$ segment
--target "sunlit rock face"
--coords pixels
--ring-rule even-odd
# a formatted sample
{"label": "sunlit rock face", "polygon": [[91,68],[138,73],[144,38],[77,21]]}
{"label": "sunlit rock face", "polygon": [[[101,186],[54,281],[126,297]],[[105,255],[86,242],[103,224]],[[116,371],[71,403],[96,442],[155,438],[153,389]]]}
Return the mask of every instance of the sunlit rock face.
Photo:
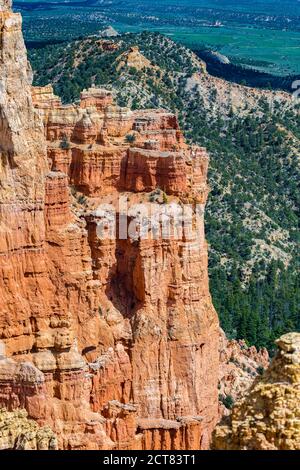
{"label": "sunlit rock face", "polygon": [[300,450],[299,414],[300,392],[300,333],[289,333],[277,340],[278,351],[271,364],[262,377],[257,379],[244,398],[236,404],[230,416],[216,428],[214,435],[213,448],[217,449],[232,450]]}
{"label": "sunlit rock face", "polygon": [[115,105],[110,91],[93,88],[83,91],[79,105],[63,106],[51,87],[33,88],[21,28],[21,16],[11,12],[9,1],[0,3],[0,262],[0,405],[9,411],[24,409],[38,425],[52,427],[59,449],[207,449],[218,415],[218,320],[209,295],[206,246],[203,214],[197,218],[199,230],[194,232],[187,229],[180,238],[165,236],[160,230],[155,238],[127,237],[99,238],[97,229],[101,215],[100,205],[106,203],[116,205],[121,195],[129,207],[125,223],[130,225],[136,202],[145,208],[190,204],[191,225],[195,223],[197,204],[203,209],[208,196],[207,179],[208,158],[205,149],[186,146],[175,116],[162,110],[133,112]]}

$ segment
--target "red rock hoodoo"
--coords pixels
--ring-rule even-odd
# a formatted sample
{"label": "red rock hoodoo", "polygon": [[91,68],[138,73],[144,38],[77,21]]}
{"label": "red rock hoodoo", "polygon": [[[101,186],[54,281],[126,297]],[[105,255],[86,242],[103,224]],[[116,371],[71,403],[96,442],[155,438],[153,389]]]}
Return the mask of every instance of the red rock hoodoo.
{"label": "red rock hoodoo", "polygon": [[[218,352],[219,338],[218,321],[209,292],[203,213],[196,217],[196,205],[204,207],[208,193],[207,182],[208,157],[204,149],[186,146],[175,116],[162,110],[133,111],[115,106],[111,92],[94,88],[84,91],[79,105],[62,105],[50,87],[32,88],[28,63],[21,30],[21,16],[11,12],[9,2],[0,0],[0,320],[0,405],[10,412],[23,407],[40,426],[49,426],[56,435],[59,449],[206,449],[218,417]],[[201,230],[195,232],[184,228],[182,237],[166,237],[160,224],[156,237],[144,238],[137,232],[135,237],[98,237],[98,228],[104,216],[98,205],[109,204],[115,206],[120,220],[125,217],[118,201],[121,195],[127,206],[126,223],[130,228],[137,203],[147,209],[189,204],[192,226],[197,218]]]}

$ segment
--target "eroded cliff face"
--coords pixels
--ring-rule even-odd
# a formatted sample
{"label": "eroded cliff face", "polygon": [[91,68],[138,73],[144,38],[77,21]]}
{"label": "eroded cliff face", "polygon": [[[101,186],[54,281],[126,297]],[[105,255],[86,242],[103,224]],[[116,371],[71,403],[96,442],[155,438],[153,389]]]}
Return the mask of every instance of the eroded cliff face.
{"label": "eroded cliff face", "polygon": [[8,2],[2,2],[0,13],[0,170],[0,243],[1,273],[0,277],[1,307],[0,335],[7,339],[7,349],[17,352],[31,350],[33,344],[30,338],[32,327],[30,319],[39,312],[39,305],[44,304],[42,291],[48,288],[44,256],[45,252],[45,230],[43,206],[45,197],[45,176],[47,172],[47,156],[42,124],[32,104],[30,80],[30,69],[28,65],[21,29],[21,15],[11,13]]}
{"label": "eroded cliff face", "polygon": [[[28,64],[21,31],[21,17],[11,12],[8,1],[0,3],[0,153],[0,338],[3,348],[0,364],[0,406],[10,410],[24,408],[39,425],[49,425],[57,436],[59,449],[195,449],[208,447],[211,433],[218,416],[218,321],[209,293],[203,211],[208,193],[207,178],[208,157],[204,149],[186,146],[175,116],[162,110],[135,112],[116,106],[110,92],[94,88],[84,91],[79,105],[63,106],[50,87],[32,89]],[[165,206],[167,219],[169,210],[189,202],[188,220],[180,237],[166,235],[161,221],[156,224],[156,237],[143,237],[140,231],[146,230],[149,212]],[[99,228],[106,225],[103,203],[115,208],[118,221],[126,219],[126,231],[134,224],[138,215],[141,223],[133,236],[99,237]],[[147,215],[139,216],[146,209]]]}
{"label": "eroded cliff face", "polygon": [[221,422],[214,433],[213,448],[223,450],[300,450],[300,431],[299,424],[300,412],[299,408],[300,396],[300,333],[288,333],[277,340],[278,351],[270,366],[261,378],[257,378],[244,399],[238,402],[234,408],[231,415]]}

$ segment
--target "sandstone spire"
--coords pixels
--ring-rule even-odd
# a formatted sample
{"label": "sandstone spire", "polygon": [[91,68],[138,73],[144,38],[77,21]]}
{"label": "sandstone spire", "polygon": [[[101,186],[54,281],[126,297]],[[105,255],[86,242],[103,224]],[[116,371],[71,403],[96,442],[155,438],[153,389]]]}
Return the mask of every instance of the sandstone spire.
{"label": "sandstone spire", "polygon": [[[37,197],[42,198],[43,189],[42,174],[46,167],[46,148],[42,130],[42,123],[32,104],[31,91],[31,74],[21,29],[22,25],[22,15],[10,12],[10,2],[2,1],[1,6],[2,12],[0,16],[0,37],[1,41],[0,56],[0,134],[1,138],[0,143],[1,160],[0,164],[1,188],[0,202],[7,200],[11,201],[15,199],[26,198],[26,203],[34,202]],[[13,176],[9,169],[14,169],[13,181],[9,178]]]}
{"label": "sandstone spire", "polygon": [[289,333],[277,340],[278,351],[270,366],[262,378],[258,379],[247,393],[245,398],[236,404],[230,417],[218,426],[215,432],[213,448],[223,450],[300,450],[300,413],[299,409],[300,399],[300,333]]}

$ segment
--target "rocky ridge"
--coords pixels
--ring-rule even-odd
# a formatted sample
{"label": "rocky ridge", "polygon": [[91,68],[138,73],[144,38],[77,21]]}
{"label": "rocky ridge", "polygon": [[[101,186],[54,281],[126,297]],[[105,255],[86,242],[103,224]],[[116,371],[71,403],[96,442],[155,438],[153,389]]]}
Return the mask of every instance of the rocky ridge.
{"label": "rocky ridge", "polygon": [[220,333],[220,344],[219,349],[220,353],[219,382],[218,386],[220,406],[220,416],[229,415],[231,407],[245,396],[255,380],[259,376],[269,367],[269,354],[265,348],[258,350],[253,346],[249,347],[244,340],[228,340],[222,330]]}
{"label": "rocky ridge", "polygon": [[[82,92],[80,103],[63,106],[50,87],[31,89],[31,73],[21,32],[21,16],[11,12],[10,3],[2,0],[0,4],[0,66],[1,70],[0,133],[1,140],[0,193],[0,338],[4,345],[0,365],[0,406],[10,411],[23,408],[41,426],[49,425],[57,437],[58,449],[196,449],[209,447],[211,433],[218,418],[218,320],[209,292],[203,214],[196,213],[196,204],[204,208],[208,192],[207,179],[208,157],[205,149],[186,145],[174,114],[161,110],[133,111],[115,105],[110,91],[93,87]],[[134,238],[103,239],[97,235],[104,218],[98,204],[113,204],[122,218],[124,210],[116,205],[121,195],[127,200],[129,210],[125,228],[130,227],[137,202],[147,207],[157,208],[161,201],[177,204],[190,203],[190,225],[200,224],[200,232],[187,231],[181,239],[165,237],[159,224],[157,238],[143,239],[138,232]]]}

